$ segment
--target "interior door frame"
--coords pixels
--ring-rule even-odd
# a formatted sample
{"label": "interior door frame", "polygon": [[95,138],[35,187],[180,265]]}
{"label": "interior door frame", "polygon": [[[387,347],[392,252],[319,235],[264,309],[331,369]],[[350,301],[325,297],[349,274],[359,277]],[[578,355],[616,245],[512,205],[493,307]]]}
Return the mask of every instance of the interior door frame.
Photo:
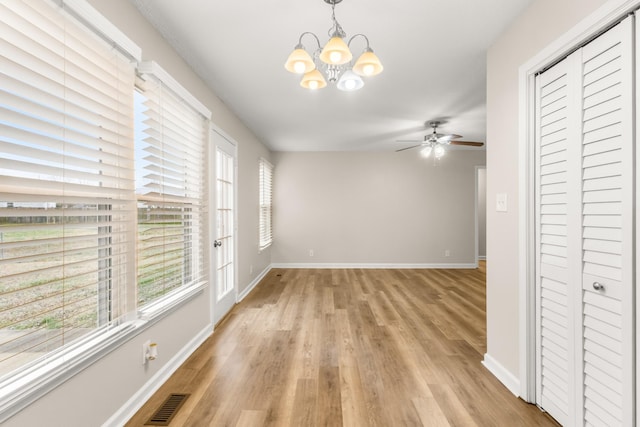
{"label": "interior door frame", "polygon": [[211,122],[209,132],[210,149],[208,154],[209,168],[208,181],[209,179],[209,225],[209,251],[208,256],[210,260],[209,264],[210,290],[210,322],[214,328],[216,323],[214,309],[216,302],[216,271],[215,250],[213,246],[216,237],[216,210],[217,206],[216,201],[216,187],[215,183],[217,178],[216,161],[217,147],[213,139],[214,133],[216,133],[224,138],[235,147],[234,160],[234,181],[233,185],[234,197],[233,205],[234,213],[233,218],[234,248],[233,255],[234,259],[233,274],[233,294],[234,302],[238,303],[238,234],[238,157],[238,144],[232,137],[215,124]]}
{"label": "interior door frame", "polygon": [[[479,177],[481,169],[485,171],[485,192],[484,196],[485,200],[485,210],[487,210],[486,183],[486,165],[482,165],[478,166],[475,166],[475,202],[474,206],[475,210],[475,235],[474,244],[475,248],[474,252],[475,256],[475,267],[478,268],[480,259],[479,248],[479,230],[480,224],[478,219],[479,213],[479,185],[480,181]],[[486,211],[485,213],[485,245],[486,243]],[[481,260],[486,260],[486,245],[485,247],[485,254]]]}
{"label": "interior door frame", "polygon": [[[519,397],[530,403],[536,403],[536,338],[535,247],[535,102],[535,74],[551,66],[622,18],[640,7],[640,0],[610,0],[575,26],[548,45],[527,61],[520,67],[518,79],[519,89],[519,120],[518,125],[519,181],[519,263],[518,267],[519,305]],[[640,330],[640,316],[636,316],[636,331]],[[640,307],[640,291],[636,295],[636,306]],[[635,373],[640,379],[640,369]]]}

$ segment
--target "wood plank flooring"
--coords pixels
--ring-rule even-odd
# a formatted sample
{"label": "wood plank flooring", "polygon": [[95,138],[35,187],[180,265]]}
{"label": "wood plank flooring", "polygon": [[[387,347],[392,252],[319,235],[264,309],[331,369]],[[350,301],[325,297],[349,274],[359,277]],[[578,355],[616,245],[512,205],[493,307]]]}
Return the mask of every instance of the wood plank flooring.
{"label": "wood plank flooring", "polygon": [[235,307],[213,334],[126,425],[141,426],[170,393],[191,393],[190,397],[172,421],[171,426],[432,426],[557,426],[554,421],[535,407],[515,397],[480,364],[486,349],[485,306],[485,265],[475,270],[273,269],[248,297]]}

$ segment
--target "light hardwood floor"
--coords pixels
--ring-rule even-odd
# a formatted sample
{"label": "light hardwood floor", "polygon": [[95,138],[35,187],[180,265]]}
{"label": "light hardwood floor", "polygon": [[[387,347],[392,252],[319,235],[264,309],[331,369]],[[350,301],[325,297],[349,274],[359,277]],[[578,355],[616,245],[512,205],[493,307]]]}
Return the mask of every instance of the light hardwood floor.
{"label": "light hardwood floor", "polygon": [[170,392],[192,394],[169,425],[179,426],[557,426],[555,422],[545,414],[515,397],[480,364],[486,350],[485,303],[485,271],[483,263],[478,270],[449,270],[273,269],[247,298],[235,307],[214,333],[126,425],[141,427]]}

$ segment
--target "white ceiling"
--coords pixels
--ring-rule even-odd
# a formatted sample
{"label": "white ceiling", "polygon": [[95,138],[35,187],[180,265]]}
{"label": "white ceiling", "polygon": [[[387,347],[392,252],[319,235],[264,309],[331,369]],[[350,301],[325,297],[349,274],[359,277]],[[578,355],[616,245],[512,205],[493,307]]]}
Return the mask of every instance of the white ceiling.
{"label": "white ceiling", "polygon": [[[425,128],[425,122],[436,119],[446,120],[439,132],[461,134],[464,140],[485,142],[486,51],[493,41],[532,0],[345,0],[336,5],[336,17],[349,37],[359,32],[366,35],[385,68],[382,74],[365,79],[365,87],[355,92],[342,92],[331,84],[322,90],[310,91],[299,86],[299,77],[286,71],[283,65],[304,30],[314,32],[323,44],[329,39],[327,33],[331,25],[331,6],[322,0],[273,0],[269,1],[209,0],[131,0],[226,104],[230,107],[264,144],[275,151],[328,151],[393,150],[407,146],[397,139],[420,139],[431,130]],[[351,44],[354,59],[365,46],[361,37]],[[305,46],[311,47],[311,39],[304,38]]]}

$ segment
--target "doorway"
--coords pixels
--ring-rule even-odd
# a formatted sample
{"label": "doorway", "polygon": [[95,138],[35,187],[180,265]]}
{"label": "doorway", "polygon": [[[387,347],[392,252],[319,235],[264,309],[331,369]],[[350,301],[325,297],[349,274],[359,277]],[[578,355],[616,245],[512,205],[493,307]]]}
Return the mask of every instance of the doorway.
{"label": "doorway", "polygon": [[477,267],[480,261],[486,260],[486,166],[476,166],[475,185],[476,200],[475,233],[475,263]]}
{"label": "doorway", "polygon": [[237,302],[236,266],[236,170],[237,164],[236,157],[236,145],[226,136],[214,129],[211,134],[212,142],[212,164],[215,170],[213,181],[213,186],[215,194],[212,198],[213,226],[212,232],[213,242],[212,246],[213,278],[214,282],[213,291],[213,321],[214,325],[220,322]]}

